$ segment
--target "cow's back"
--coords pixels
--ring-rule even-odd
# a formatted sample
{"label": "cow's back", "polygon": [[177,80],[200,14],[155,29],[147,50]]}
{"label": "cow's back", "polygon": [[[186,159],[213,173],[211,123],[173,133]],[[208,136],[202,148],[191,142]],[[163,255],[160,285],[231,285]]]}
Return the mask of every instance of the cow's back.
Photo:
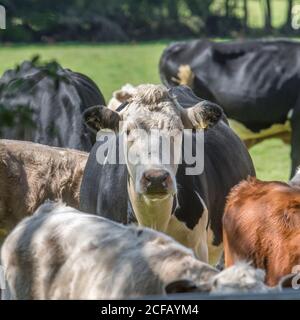
{"label": "cow's back", "polygon": [[0,80],[0,105],[4,112],[11,113],[13,118],[10,124],[4,123],[0,133],[2,138],[31,141],[58,147],[65,147],[89,151],[95,141],[95,134],[89,131],[83,123],[82,118],[82,112],[87,108],[94,105],[103,105],[105,102],[102,94],[94,82],[86,76],[61,67],[54,63],[43,66],[36,65],[32,62],[25,61],[18,68],[6,71]]}
{"label": "cow's back", "polygon": [[270,126],[275,123],[284,123],[289,110],[294,107],[298,97],[298,88],[300,84],[300,44],[292,41],[276,40],[257,40],[217,43],[204,40],[196,40],[196,41],[177,43],[166,49],[161,59],[160,66],[161,79],[166,86],[175,86],[182,81],[178,78],[178,83],[174,82],[174,78],[180,77],[179,68],[188,65],[193,75],[191,85],[196,94],[201,97],[215,102],[223,107],[227,116],[241,122],[251,129],[256,131]]}
{"label": "cow's back", "polygon": [[230,193],[226,207],[223,220],[224,236],[225,262],[227,267],[239,261],[251,261],[255,267],[261,268],[266,270],[267,274],[266,280],[269,285],[276,285],[280,278],[292,272],[292,268],[300,264],[300,252],[298,244],[300,239],[300,234],[299,230],[300,222],[300,212],[299,208],[300,198],[300,190],[280,182],[264,182],[252,178],[237,185]]}

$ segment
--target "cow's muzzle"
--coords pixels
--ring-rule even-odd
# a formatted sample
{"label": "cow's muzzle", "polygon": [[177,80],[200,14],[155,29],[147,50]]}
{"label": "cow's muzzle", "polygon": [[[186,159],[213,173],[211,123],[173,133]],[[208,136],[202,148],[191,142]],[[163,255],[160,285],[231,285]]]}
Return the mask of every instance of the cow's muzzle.
{"label": "cow's muzzle", "polygon": [[169,172],[165,170],[159,169],[152,169],[144,172],[141,183],[143,189],[145,193],[151,195],[162,194],[166,194],[171,192],[173,188],[173,184],[171,176]]}

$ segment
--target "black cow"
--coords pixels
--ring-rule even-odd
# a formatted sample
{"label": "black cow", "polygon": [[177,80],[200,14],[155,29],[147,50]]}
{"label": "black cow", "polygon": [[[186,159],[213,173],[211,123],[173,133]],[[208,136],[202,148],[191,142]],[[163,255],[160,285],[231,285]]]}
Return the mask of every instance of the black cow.
{"label": "black cow", "polygon": [[[125,135],[128,139],[126,147],[131,147],[126,155],[126,163],[113,164],[103,161],[99,164],[99,151],[108,140],[97,141],[91,152],[85,170],[81,187],[80,208],[86,212],[97,214],[122,223],[136,221],[141,225],[165,232],[183,244],[193,249],[198,257],[204,261],[208,261],[207,236],[213,233],[212,245],[217,246],[222,243],[222,216],[226,197],[231,188],[249,175],[254,177],[255,173],[251,159],[245,146],[229,127],[225,116],[218,106],[210,102],[201,100],[186,86],[175,87],[168,91],[164,86],[144,85],[138,87],[128,103],[121,105],[116,112],[104,107],[89,108],[84,114],[87,124],[96,130],[107,128],[117,131],[117,142]],[[193,154],[201,142],[197,141],[195,128],[204,130],[204,172],[186,174],[191,164],[184,160],[176,166],[173,162],[168,164],[162,163],[160,157],[150,164],[144,160],[144,156],[149,154],[146,148],[149,142],[134,130],[143,128],[147,133],[151,129],[160,129],[165,139],[173,132],[173,139],[180,138],[187,128],[192,130]],[[187,141],[179,142],[173,147],[183,154]],[[134,163],[129,160],[135,151],[139,161]],[[203,149],[199,147],[201,154],[196,154],[197,160],[203,156]],[[155,152],[151,148],[151,156],[155,157]],[[123,127],[117,128],[121,122]],[[121,146],[117,143],[117,149]]]}
{"label": "black cow", "polygon": [[54,62],[42,65],[34,61],[25,61],[15,69],[6,71],[0,80],[0,132],[1,138],[32,141],[53,146],[66,147],[87,151],[90,150],[95,141],[95,134],[85,126],[82,120],[82,114],[85,109],[90,106],[104,103],[104,98],[100,91],[94,82],[84,75],[64,68]]}
{"label": "black cow", "polygon": [[[255,40],[243,42],[234,42],[216,43],[205,40],[196,40],[196,41],[176,43],[168,47],[164,52],[160,61],[160,73],[162,81],[166,86],[171,87],[179,83],[191,86],[196,94],[201,97],[217,103],[223,107],[225,112],[228,117],[240,122],[255,133],[270,127],[274,124],[281,124],[285,122],[292,109],[291,124],[292,131],[291,138],[292,153],[291,151],[292,165],[291,176],[293,176],[296,168],[300,163],[300,43],[286,40]],[[287,140],[286,136],[281,138]]]}

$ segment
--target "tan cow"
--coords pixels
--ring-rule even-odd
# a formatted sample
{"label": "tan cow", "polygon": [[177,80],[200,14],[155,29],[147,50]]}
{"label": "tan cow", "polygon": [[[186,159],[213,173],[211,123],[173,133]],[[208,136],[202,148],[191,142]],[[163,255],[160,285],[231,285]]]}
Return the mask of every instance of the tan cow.
{"label": "tan cow", "polygon": [[6,232],[10,230],[23,218],[33,213],[45,200],[50,199],[52,200],[61,199],[68,204],[78,208],[79,204],[79,193],[81,181],[88,154],[80,151],[46,146],[34,143],[9,140],[0,140],[0,229],[2,229],[2,238]]}

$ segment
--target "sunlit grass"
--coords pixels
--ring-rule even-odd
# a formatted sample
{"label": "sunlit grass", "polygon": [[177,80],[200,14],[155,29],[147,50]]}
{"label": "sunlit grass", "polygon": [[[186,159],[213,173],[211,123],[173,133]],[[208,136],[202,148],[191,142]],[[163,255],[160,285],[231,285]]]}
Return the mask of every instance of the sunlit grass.
{"label": "sunlit grass", "polygon": [[289,177],[290,169],[290,146],[285,144],[279,139],[270,139],[258,144],[250,149],[250,153],[253,159],[258,177],[263,180],[272,180],[287,181]]}

